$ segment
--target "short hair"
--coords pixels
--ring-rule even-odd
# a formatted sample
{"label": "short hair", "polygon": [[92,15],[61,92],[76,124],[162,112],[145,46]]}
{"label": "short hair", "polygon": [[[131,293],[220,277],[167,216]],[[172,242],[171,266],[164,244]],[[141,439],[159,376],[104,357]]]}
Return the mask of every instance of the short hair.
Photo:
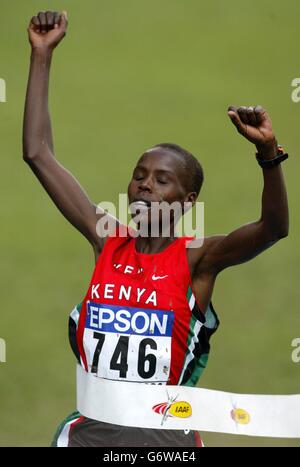
{"label": "short hair", "polygon": [[204,179],[204,175],[203,170],[201,165],[195,156],[191,153],[185,149],[178,145],[174,143],[161,143],[154,146],[168,149],[175,152],[176,154],[180,156],[185,168],[187,172],[186,182],[185,184],[188,190],[196,192],[197,196],[199,195]]}

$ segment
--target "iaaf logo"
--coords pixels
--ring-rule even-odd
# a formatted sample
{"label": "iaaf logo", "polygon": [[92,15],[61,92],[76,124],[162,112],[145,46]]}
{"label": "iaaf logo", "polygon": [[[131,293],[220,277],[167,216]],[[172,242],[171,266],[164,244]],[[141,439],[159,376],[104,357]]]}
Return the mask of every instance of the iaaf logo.
{"label": "iaaf logo", "polygon": [[179,395],[179,394],[173,398],[169,396],[167,391],[168,402],[161,403],[156,405],[151,408],[156,413],[162,415],[162,419],[161,424],[162,425],[166,422],[169,417],[186,418],[190,417],[192,414],[192,408],[189,402],[185,401],[176,401]]}

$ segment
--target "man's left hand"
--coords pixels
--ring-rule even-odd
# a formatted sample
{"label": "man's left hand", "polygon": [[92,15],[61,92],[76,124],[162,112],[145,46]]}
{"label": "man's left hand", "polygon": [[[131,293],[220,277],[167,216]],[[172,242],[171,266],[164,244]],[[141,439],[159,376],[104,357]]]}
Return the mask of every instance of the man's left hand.
{"label": "man's left hand", "polygon": [[228,115],[240,134],[241,134],[252,143],[256,145],[259,154],[265,158],[273,158],[277,152],[277,142],[272,127],[271,119],[265,109],[260,106],[250,107],[241,106],[237,108],[231,105],[228,109]]}

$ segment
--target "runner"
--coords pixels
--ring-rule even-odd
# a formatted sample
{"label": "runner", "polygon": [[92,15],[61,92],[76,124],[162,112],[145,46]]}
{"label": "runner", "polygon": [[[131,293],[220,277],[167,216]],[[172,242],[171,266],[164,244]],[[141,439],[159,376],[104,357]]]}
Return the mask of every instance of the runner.
{"label": "runner", "polygon": [[[202,167],[193,155],[176,144],[167,143],[159,144],[146,151],[138,160],[128,187],[129,203],[141,215],[136,230],[144,223],[147,235],[134,236],[134,232],[119,224],[106,231],[100,224],[106,213],[97,210],[75,178],[55,159],[48,105],[48,89],[50,68],[53,51],[67,33],[67,13],[41,12],[31,19],[28,31],[32,50],[24,120],[24,158],[63,215],[84,235],[91,245],[95,254],[96,264],[90,285],[82,303],[73,309],[70,319],[70,343],[78,361],[87,372],[91,372],[100,377],[119,381],[196,386],[206,364],[209,351],[209,339],[218,326],[218,319],[211,303],[212,293],[217,275],[226,268],[250,260],[288,234],[288,214],[287,197],[280,163],[288,157],[277,144],[269,116],[262,107],[229,107],[228,114],[239,133],[256,146],[257,161],[263,170],[264,184],[260,219],[241,226],[229,234],[205,237],[201,247],[193,237],[176,237],[175,219],[171,217],[170,232],[166,237],[162,219],[158,218],[159,237],[148,236],[154,221],[153,203],[168,204],[179,202],[184,209],[195,204],[203,182]],[[88,419],[75,412],[62,423],[52,445],[62,446],[202,446],[198,433],[169,430],[154,430],[122,427]]]}

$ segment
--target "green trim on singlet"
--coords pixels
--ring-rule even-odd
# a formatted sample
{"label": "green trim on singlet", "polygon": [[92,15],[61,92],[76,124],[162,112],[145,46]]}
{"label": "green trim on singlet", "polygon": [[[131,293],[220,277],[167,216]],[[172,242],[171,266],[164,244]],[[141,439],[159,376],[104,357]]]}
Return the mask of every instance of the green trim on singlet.
{"label": "green trim on singlet", "polygon": [[[210,303],[206,311],[205,315],[202,314],[196,302],[191,286],[187,290],[186,296],[191,312],[189,331],[187,342],[187,349],[183,364],[183,369],[180,378],[180,384],[193,387],[197,385],[198,381],[207,365],[209,354],[209,340],[211,335],[218,328],[218,319],[214,312],[212,304]],[[189,348],[195,336],[198,338],[198,342],[195,342],[195,347],[201,352],[198,357],[193,354],[195,348],[192,350]],[[192,372],[187,380],[184,380],[184,376],[191,362],[193,362],[193,368]],[[193,295],[195,301],[193,307],[191,307],[190,300]],[[185,367],[187,360],[192,354],[193,356],[192,360],[188,363],[186,369]],[[200,331],[195,330],[197,323],[201,323]],[[206,320],[203,324],[202,316]]]}
{"label": "green trim on singlet", "polygon": [[193,387],[197,385],[198,381],[206,367],[209,355],[210,354],[202,354],[200,358],[196,360],[196,364],[195,369],[191,375],[191,376],[184,384],[184,386],[191,386]]}
{"label": "green trim on singlet", "polygon": [[81,415],[78,411],[74,411],[68,416],[64,419],[58,427],[54,436],[53,440],[51,444],[51,447],[57,447],[57,443],[58,439],[64,428],[66,424],[80,417],[81,417]]}
{"label": "green trim on singlet", "polygon": [[195,334],[194,329],[197,321],[195,317],[192,315],[191,314],[190,326],[188,338],[187,345],[188,348],[186,353],[184,361],[184,367],[185,363],[187,357],[190,353],[189,347],[191,343],[192,339],[193,338]]}
{"label": "green trim on singlet", "polygon": [[[189,379],[185,382],[182,384],[185,386],[194,386],[196,385],[206,366],[208,359],[208,353],[207,355],[206,353],[201,355],[199,359],[194,358],[195,364],[195,368]],[[190,328],[187,345],[188,345],[188,349],[185,356],[184,363],[183,367],[184,366],[187,358],[190,354],[190,352],[189,347],[193,337],[195,336],[195,326],[198,320],[197,320],[193,314],[192,314],[190,322]]]}
{"label": "green trim on singlet", "polygon": [[[191,351],[189,348],[191,344],[192,340],[195,335],[195,329],[194,329],[197,322],[197,320],[194,316],[192,313],[190,321],[190,326],[187,343],[187,351],[186,351],[184,360],[183,365],[183,370],[182,368],[183,375],[181,372],[180,379],[184,375],[187,368],[185,368],[186,361],[188,357],[191,353]],[[181,383],[179,384],[187,385],[187,383]],[[188,295],[190,295],[189,299],[191,296],[191,294]]]}
{"label": "green trim on singlet", "polygon": [[216,329],[217,325],[218,325],[218,321],[217,317],[212,310],[211,306],[209,305],[208,309],[206,310],[205,317],[205,327],[209,329]]}
{"label": "green trim on singlet", "polygon": [[192,289],[190,285],[189,287],[186,295],[186,297],[188,301],[189,302],[193,292],[192,293]]}

